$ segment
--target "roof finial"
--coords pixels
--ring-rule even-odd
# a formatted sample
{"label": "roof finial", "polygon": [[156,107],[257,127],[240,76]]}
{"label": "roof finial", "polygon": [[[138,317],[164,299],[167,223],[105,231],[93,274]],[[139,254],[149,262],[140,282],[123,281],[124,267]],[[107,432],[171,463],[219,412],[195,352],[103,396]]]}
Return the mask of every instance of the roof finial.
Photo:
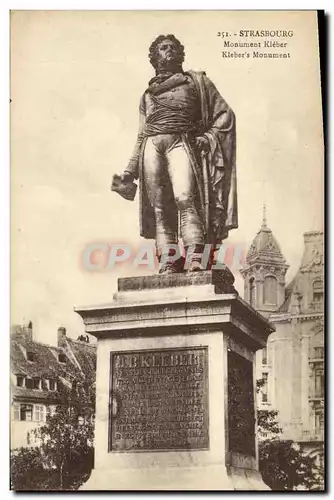
{"label": "roof finial", "polygon": [[262,229],[266,229],[267,227],[266,210],[266,182],[264,178],[263,181],[263,214],[262,225]]}
{"label": "roof finial", "polygon": [[266,210],[266,205],[264,202],[263,207],[263,215],[262,224],[262,228],[267,228]]}

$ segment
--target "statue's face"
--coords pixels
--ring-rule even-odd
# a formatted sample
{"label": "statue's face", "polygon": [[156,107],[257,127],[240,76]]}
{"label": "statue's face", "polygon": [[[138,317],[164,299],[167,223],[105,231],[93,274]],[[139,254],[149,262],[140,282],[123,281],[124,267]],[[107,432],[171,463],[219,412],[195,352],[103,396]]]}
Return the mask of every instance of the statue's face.
{"label": "statue's face", "polygon": [[174,41],[168,39],[164,40],[158,44],[157,48],[158,60],[159,64],[163,66],[169,66],[175,64],[176,61],[177,63],[178,57],[178,51]]}

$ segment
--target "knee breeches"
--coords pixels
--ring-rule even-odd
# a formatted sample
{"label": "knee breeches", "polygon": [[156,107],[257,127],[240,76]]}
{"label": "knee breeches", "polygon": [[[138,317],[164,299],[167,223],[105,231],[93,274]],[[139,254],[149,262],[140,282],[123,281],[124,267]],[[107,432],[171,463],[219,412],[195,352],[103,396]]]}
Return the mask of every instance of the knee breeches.
{"label": "knee breeches", "polygon": [[177,242],[177,224],[172,215],[175,202],[180,215],[180,232],[185,246],[204,244],[204,231],[203,224],[196,206],[195,199],[196,183],[189,159],[179,135],[167,134],[148,137],[144,154],[144,181],[149,200],[155,212],[156,228],[156,242],[158,247]]}

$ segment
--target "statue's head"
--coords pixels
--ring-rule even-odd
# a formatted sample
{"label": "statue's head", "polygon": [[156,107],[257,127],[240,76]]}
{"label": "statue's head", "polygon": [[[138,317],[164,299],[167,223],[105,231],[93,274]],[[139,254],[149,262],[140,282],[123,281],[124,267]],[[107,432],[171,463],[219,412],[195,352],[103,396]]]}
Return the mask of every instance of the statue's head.
{"label": "statue's head", "polygon": [[178,39],[172,34],[166,35],[160,35],[154,40],[149,49],[149,58],[152,65],[156,70],[173,70],[181,67],[184,60],[184,47]]}

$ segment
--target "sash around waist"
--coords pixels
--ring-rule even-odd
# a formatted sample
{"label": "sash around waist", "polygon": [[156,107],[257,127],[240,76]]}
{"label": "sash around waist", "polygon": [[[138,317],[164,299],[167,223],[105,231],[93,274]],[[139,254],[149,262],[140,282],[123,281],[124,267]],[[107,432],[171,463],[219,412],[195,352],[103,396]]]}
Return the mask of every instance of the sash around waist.
{"label": "sash around waist", "polygon": [[142,132],[143,136],[148,136],[160,134],[180,133],[191,132],[195,133],[199,126],[199,124],[194,115],[183,109],[174,110],[164,108],[166,109],[158,109],[152,112],[147,118]]}

